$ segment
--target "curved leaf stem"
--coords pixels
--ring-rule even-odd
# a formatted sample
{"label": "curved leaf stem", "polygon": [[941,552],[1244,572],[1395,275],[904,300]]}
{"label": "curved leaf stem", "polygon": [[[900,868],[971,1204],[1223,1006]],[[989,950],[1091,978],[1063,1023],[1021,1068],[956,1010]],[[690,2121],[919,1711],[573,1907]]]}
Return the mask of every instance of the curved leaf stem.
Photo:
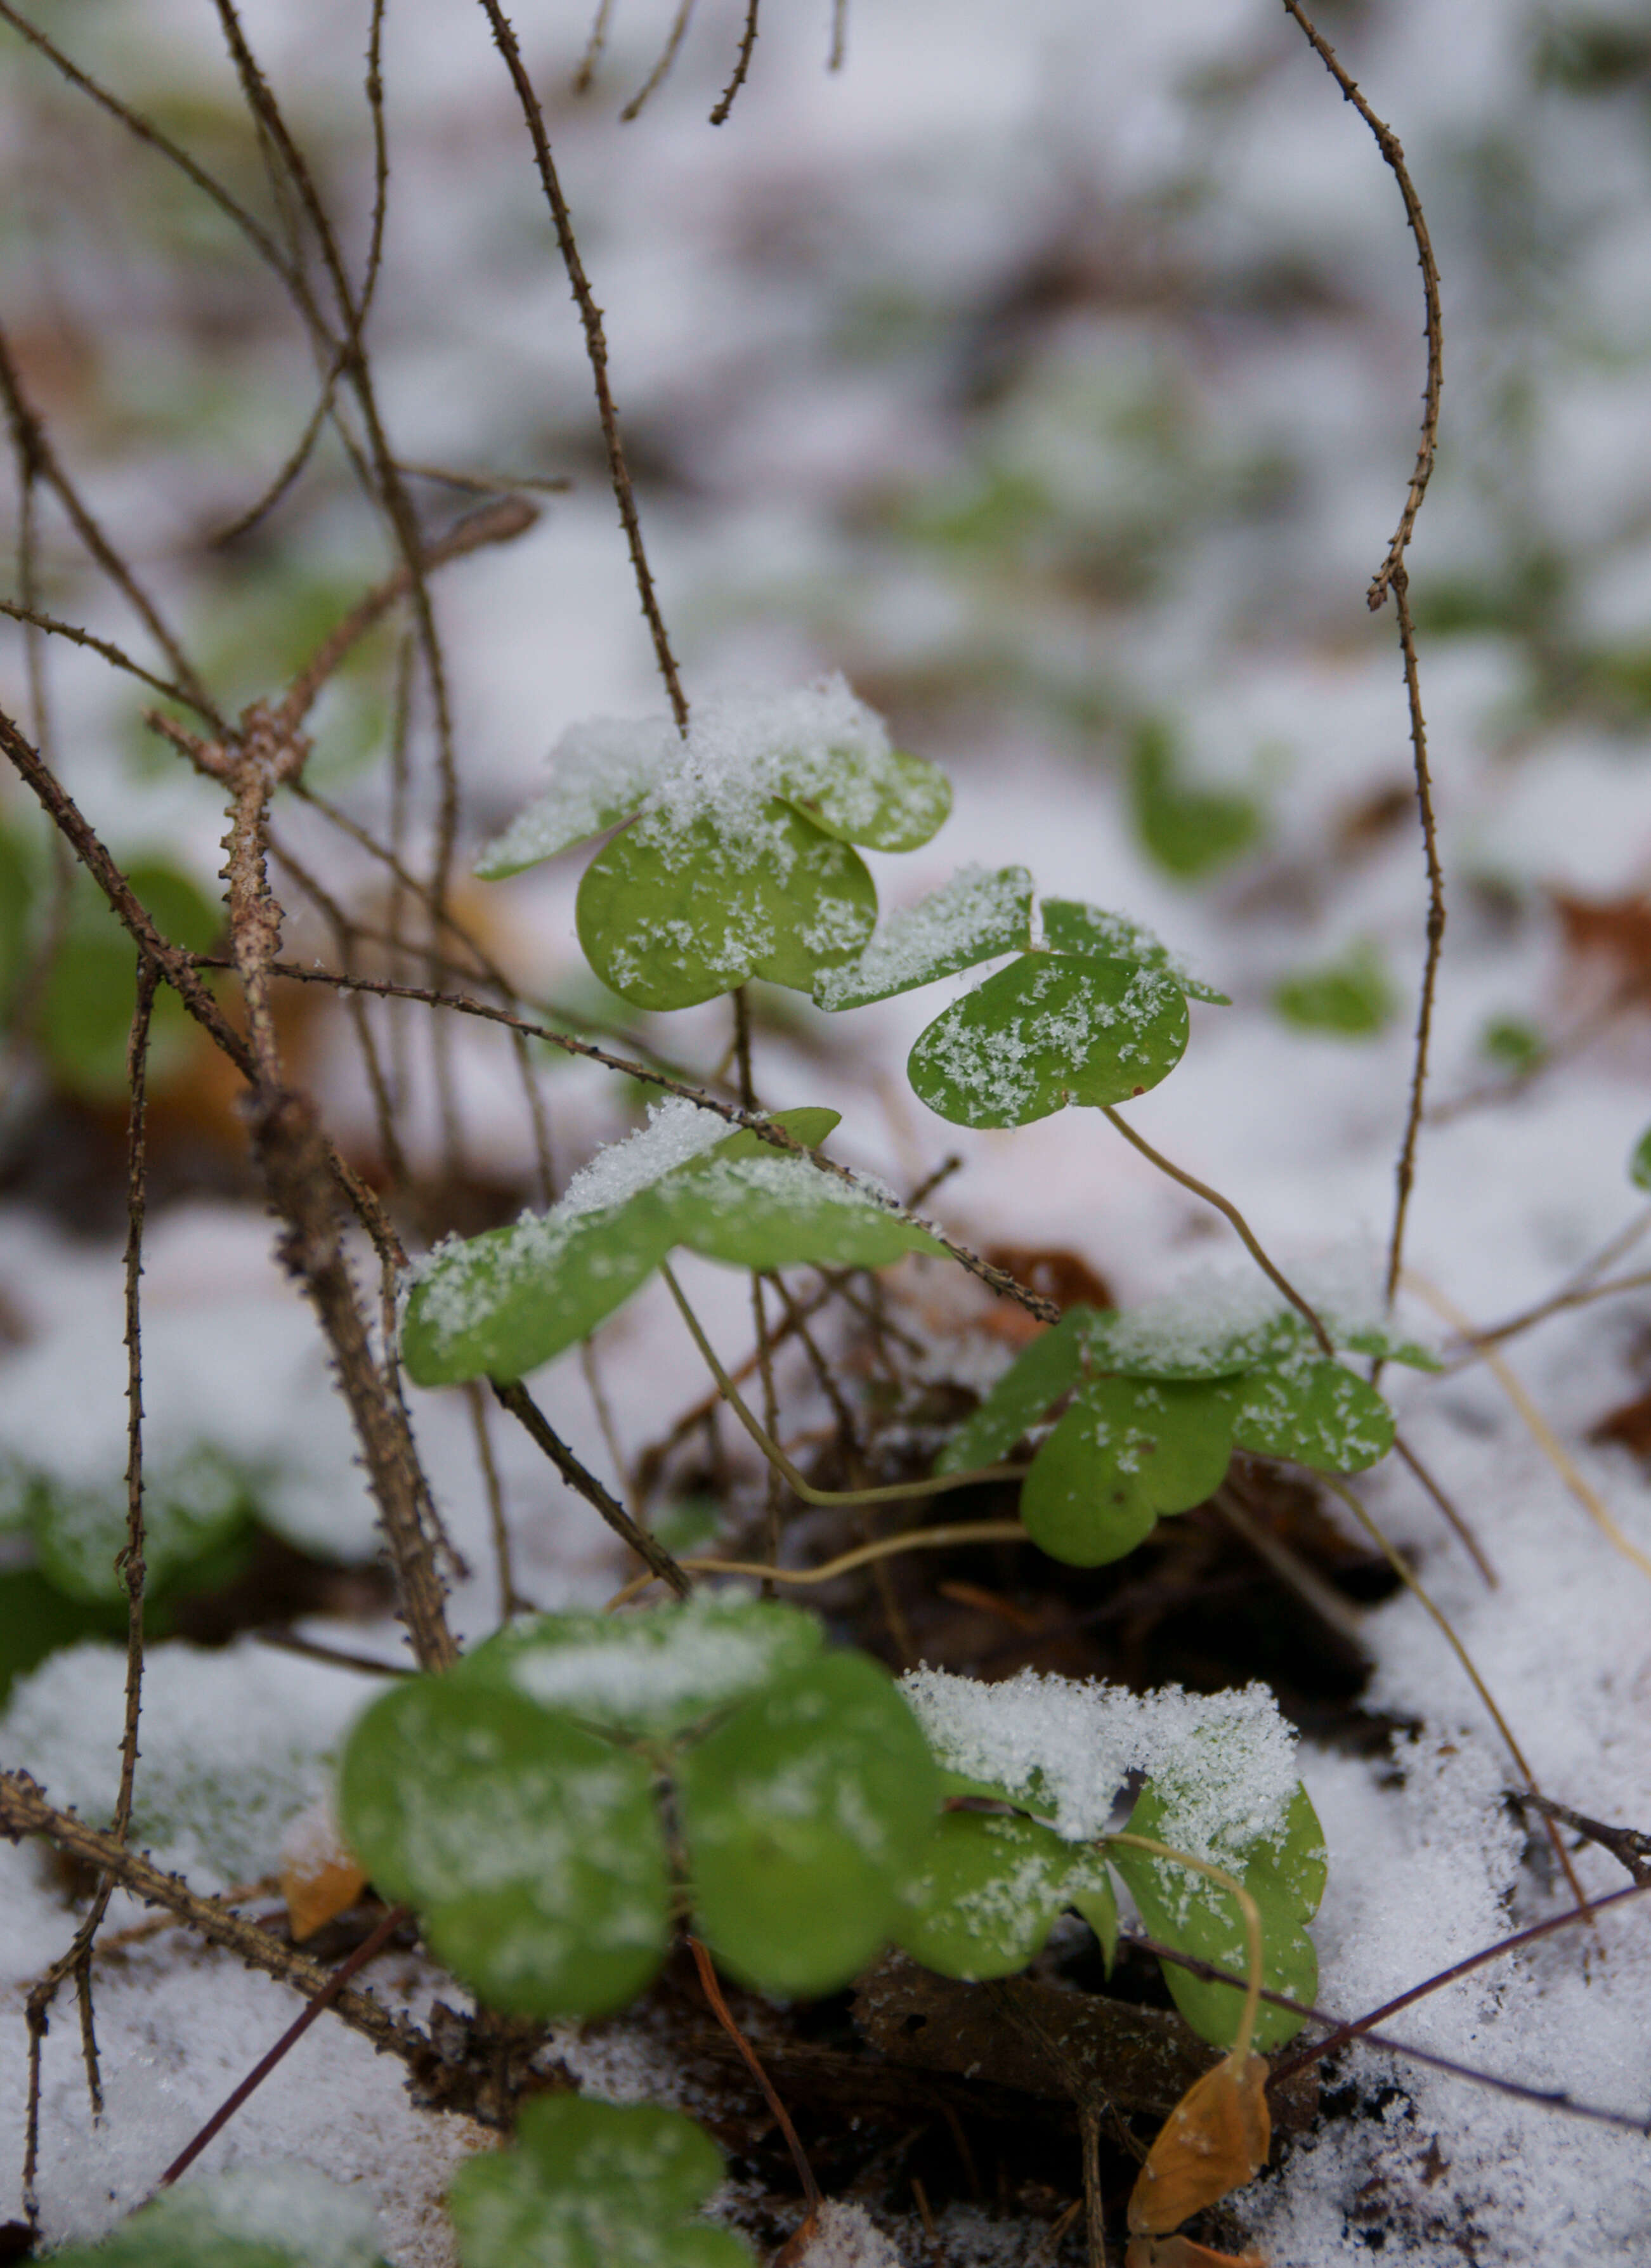
{"label": "curved leaf stem", "polygon": [[1161,1172],[1212,1206],[1227,1219],[1261,1270],[1305,1320],[1323,1354],[1333,1357],[1335,1346],[1319,1314],[1268,1256],[1238,1208],[1220,1192],[1174,1164],[1144,1138],[1112,1106],[1102,1106],[1103,1114],[1117,1132]]}
{"label": "curved leaf stem", "polygon": [[[814,1568],[796,1570],[760,1563],[699,1557],[684,1557],[678,1564],[689,1572],[745,1576],[796,1587],[822,1584],[864,1566],[910,1551],[952,1547],[973,1543],[1030,1541],[1020,1521],[993,1521],[937,1525],[882,1538],[853,1549]],[[636,1578],[607,1602],[609,1612],[629,1603],[657,1578],[651,1572]]]}
{"label": "curved leaf stem", "polygon": [[[1211,1204],[1228,1220],[1261,1270],[1307,1322],[1323,1355],[1332,1359],[1337,1350],[1322,1318],[1268,1256],[1238,1208],[1220,1192],[1173,1163],[1137,1132],[1114,1108],[1102,1105],[1104,1116],[1127,1141],[1168,1177]],[[1498,1578],[1468,1523],[1402,1437],[1396,1432],[1393,1447],[1432,1498],[1490,1587],[1495,1587]]]}
{"label": "curved leaf stem", "polygon": [[1240,1879],[1212,1863],[1148,1837],[1124,1830],[1099,1837],[1099,1847],[1136,1849],[1149,1856],[1193,1870],[1226,1889],[1238,1904],[1245,1928],[1247,1977],[1244,2004],[1230,2052],[1231,2058],[1241,2066],[1249,2056],[1263,1986],[1263,1941],[1260,1912],[1254,1897]]}

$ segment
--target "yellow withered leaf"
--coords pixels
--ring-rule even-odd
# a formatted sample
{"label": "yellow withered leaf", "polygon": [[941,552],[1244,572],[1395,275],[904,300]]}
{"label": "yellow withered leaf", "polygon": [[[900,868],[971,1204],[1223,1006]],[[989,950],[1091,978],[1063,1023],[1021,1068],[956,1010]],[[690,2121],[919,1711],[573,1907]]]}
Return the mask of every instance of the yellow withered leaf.
{"label": "yellow withered leaf", "polygon": [[299,1943],[357,1902],[367,1881],[363,1869],[343,1843],[328,1808],[319,1806],[294,1823],[284,1840],[280,1876],[281,1891],[286,1904],[291,1938]]}
{"label": "yellow withered leaf", "polygon": [[1126,2250],[1125,2268],[1269,2268],[1264,2256],[1251,2251],[1236,2257],[1202,2245],[1177,2234],[1166,2236],[1137,2235],[1131,2238]]}
{"label": "yellow withered leaf", "polygon": [[1231,2054],[1198,2080],[1172,2111],[1143,2165],[1129,2203],[1128,2225],[1132,2235],[1168,2235],[1184,2220],[1249,2180],[1266,2161],[1271,2144],[1271,2121],[1264,2089],[1268,2068],[1264,2058],[1252,2053],[1241,2061]]}

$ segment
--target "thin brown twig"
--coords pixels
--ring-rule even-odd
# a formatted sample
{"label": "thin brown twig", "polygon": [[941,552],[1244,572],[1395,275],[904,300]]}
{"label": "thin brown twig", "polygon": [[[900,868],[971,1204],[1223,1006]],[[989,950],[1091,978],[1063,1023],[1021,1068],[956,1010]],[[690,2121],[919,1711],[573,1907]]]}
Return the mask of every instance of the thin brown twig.
{"label": "thin brown twig", "polygon": [[78,67],[8,0],[0,0],[0,18],[50,62],[65,79],[125,127],[134,136],[176,167],[225,214],[291,291],[303,284],[267,232],[219,182],[146,117],[122,102]]}
{"label": "thin brown twig", "polygon": [[839,71],[844,67],[846,60],[848,0],[833,0],[831,39],[827,68],[833,72]]}
{"label": "thin brown twig", "polygon": [[0,326],[0,389],[18,453],[41,482],[56,495],[88,555],[133,608],[165,656],[190,706],[221,730],[222,718],[177,638],[123,558],[105,534],[52,448],[41,417],[26,397],[4,328]]}
{"label": "thin brown twig", "polygon": [[648,1568],[682,1599],[691,1592],[691,1581],[676,1559],[646,1530],[642,1528],[557,1435],[520,1381],[502,1382],[490,1381],[495,1398],[521,1425],[571,1488],[584,1498]]}
{"label": "thin brown twig", "polygon": [[1408,585],[1406,555],[1435,460],[1442,382],[1442,321],[1439,274],[1425,215],[1397,136],[1377,116],[1329,44],[1295,0],[1283,0],[1284,6],[1369,130],[1399,189],[1420,268],[1425,296],[1426,378],[1417,455],[1397,528],[1366,596],[1371,612],[1379,610],[1390,590],[1395,600],[1409,711],[1416,790],[1428,887],[1425,963],[1419,992],[1409,1106],[1397,1166],[1395,1208],[1389,1249],[1386,1296],[1390,1306],[1397,1293],[1426,1087],[1437,976],[1445,928],[1446,909]]}
{"label": "thin brown twig", "polygon": [[191,696],[182,687],[151,672],[136,662],[116,644],[29,605],[0,599],[0,613],[30,629],[63,638],[99,656],[166,697],[194,709],[209,723],[213,721],[210,712],[200,709]]}
{"label": "thin brown twig", "polygon": [[1446,925],[1446,908],[1412,621],[1408,593],[1408,571],[1401,558],[1391,571],[1390,585],[1397,611],[1410,718],[1417,799],[1427,881],[1425,961],[1419,995],[1411,1086],[1405,1127],[1396,1167],[1394,1212],[1389,1244],[1386,1296],[1391,1307],[1403,1270],[1404,1241],[1415,1168],[1415,1154],[1423,1117],[1437,980]]}
{"label": "thin brown twig", "polygon": [[[163,1908],[190,1926],[207,1943],[232,1953],[251,1966],[312,1996],[330,1983],[329,1974],[320,1963],[220,1902],[192,1890],[182,1879],[157,1867],[152,1860],[83,1822],[74,1812],[52,1805],[34,1781],[23,1771],[0,1771],[0,1836],[15,1842],[26,1836],[40,1836],[91,1868],[113,1874],[118,1885],[147,1904]],[[334,2003],[341,2017],[383,2049],[420,2066],[431,2056],[430,2044],[417,2027],[389,2012],[367,1995],[345,1992]]]}
{"label": "thin brown twig", "polygon": [[479,0],[516,92],[533,146],[536,166],[580,320],[594,387],[611,482],[657,664],[679,731],[687,731],[688,707],[649,566],[615,406],[608,375],[608,350],[601,318],[579,254],[571,219],[555,166],[542,111],[510,23],[498,0]]}
{"label": "thin brown twig", "polygon": [[741,40],[732,76],[721,96],[710,114],[710,124],[719,127],[725,123],[748,73],[757,36],[760,0],[747,0]]}
{"label": "thin brown twig", "polygon": [[664,47],[643,85],[619,113],[622,122],[631,122],[637,118],[652,94],[671,71],[693,13],[696,0],[677,0],[677,5]]}
{"label": "thin brown twig", "polygon": [[[592,1042],[471,998],[380,979],[354,976],[283,961],[273,964],[270,973],[287,981],[354,988],[385,998],[411,1000],[493,1021],[711,1110],[734,1127],[750,1132],[773,1148],[810,1160],[816,1168],[856,1189],[881,1209],[925,1228],[959,1263],[996,1293],[1010,1299],[1040,1321],[1052,1322],[1060,1316],[1057,1306],[927,1221],[920,1221],[897,1200],[863,1181],[852,1169],[807,1148],[778,1124],[645,1064],[619,1057]],[[214,966],[210,956],[199,956],[200,966]]]}
{"label": "thin brown twig", "polygon": [[293,448],[254,501],[228,523],[205,538],[207,549],[224,549],[247,535],[276,508],[301,475],[311,457],[321,433],[333,410],[338,385],[345,368],[345,356],[343,351],[331,363],[313,409]]}
{"label": "thin brown twig", "polygon": [[408,1907],[393,1905],[361,1945],[333,1970],[326,1984],[312,1996],[301,2013],[172,2161],[156,2183],[158,2192],[176,2183],[325,2011],[334,2004],[351,1980],[382,1951],[396,1931],[411,1918]]}
{"label": "thin brown twig", "polygon": [[571,84],[571,91],[577,95],[584,95],[589,92],[605,47],[614,0],[599,0],[586,46]]}
{"label": "thin brown twig", "polygon": [[1639,1830],[1609,1825],[1544,1796],[1527,1791],[1515,1791],[1513,1800],[1573,1829],[1581,1837],[1610,1852],[1628,1871],[1633,1882],[1641,1889],[1651,1888],[1651,1837]]}
{"label": "thin brown twig", "polygon": [[794,2125],[753,2047],[733,2019],[723,1994],[709,1952],[698,1938],[689,1934],[687,1940],[707,2001],[755,2081],[786,2142],[802,2189],[810,2220],[817,2215],[824,2200]]}

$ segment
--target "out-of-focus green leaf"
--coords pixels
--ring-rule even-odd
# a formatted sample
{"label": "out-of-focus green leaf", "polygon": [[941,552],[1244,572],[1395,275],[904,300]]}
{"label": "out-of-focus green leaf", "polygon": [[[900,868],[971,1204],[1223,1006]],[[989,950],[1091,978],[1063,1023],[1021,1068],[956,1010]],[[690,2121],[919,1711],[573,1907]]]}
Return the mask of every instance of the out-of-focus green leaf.
{"label": "out-of-focus green leaf", "polygon": [[432,1953],[490,2007],[542,2018],[603,2014],[621,2007],[648,1983],[664,1953],[669,1926],[668,1863],[651,1768],[638,1757],[498,1683],[458,1677],[411,1679],[376,1702],[357,1723],[346,1747],[340,1783],[340,1819],[350,1843],[383,1895],[415,1906]]}
{"label": "out-of-focus green leaf", "polygon": [[678,1795],[697,1931],[728,1971],[758,1989],[785,1997],[824,1993],[844,1985],[873,1959],[897,1926],[902,1898],[927,1844],[940,1800],[939,1773],[911,1709],[881,1668],[863,1655],[838,1653],[800,1669],[740,1705],[681,1762]]}
{"label": "out-of-focus green leaf", "polygon": [[735,2235],[693,2218],[722,2179],[720,2154],[703,2130],[678,2111],[650,2104],[615,2105],[576,2095],[541,2095],[524,2103],[512,2146],[468,2157],[454,2177],[448,2201],[463,2268],[752,2268],[752,2255]]}

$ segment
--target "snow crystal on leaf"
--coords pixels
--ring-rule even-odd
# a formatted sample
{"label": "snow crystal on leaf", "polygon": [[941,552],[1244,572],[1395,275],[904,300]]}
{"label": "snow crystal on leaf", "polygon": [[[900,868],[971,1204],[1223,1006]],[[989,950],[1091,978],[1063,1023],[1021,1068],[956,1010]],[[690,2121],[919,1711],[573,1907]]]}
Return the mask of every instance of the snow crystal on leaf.
{"label": "snow crystal on leaf", "polygon": [[849,807],[835,823],[847,832],[873,824],[882,797],[882,773],[878,762],[890,754],[887,733],[880,718],[854,696],[840,674],[785,694],[725,693],[697,704],[687,736],[673,740],[642,804],[635,832],[657,850],[683,839],[697,821],[711,820],[726,843],[743,847],[748,858],[790,852],[770,806],[776,798],[820,796],[831,787],[834,806],[845,802]]}
{"label": "snow crystal on leaf", "polygon": [[1032,879],[1024,868],[1012,867],[995,872],[973,865],[961,869],[949,881],[906,911],[896,913],[881,927],[855,963],[823,972],[815,984],[815,1002],[827,1010],[866,1004],[910,990],[1026,943]]}
{"label": "snow crystal on leaf", "polygon": [[550,786],[482,850],[475,872],[485,879],[499,879],[536,864],[615,823],[640,806],[679,742],[670,719],[625,720],[598,718],[573,726],[564,733],[552,755],[553,776]]}
{"label": "snow crystal on leaf", "polygon": [[1088,1841],[1102,1834],[1130,1773],[1141,1772],[1156,1784],[1168,1808],[1175,1846],[1217,1863],[1237,1858],[1256,1841],[1279,1842],[1297,1783],[1294,1734],[1264,1685],[1204,1697],[1171,1687],[1141,1695],[1097,1681],[1080,1683],[1028,1670],[996,1685],[926,1668],[909,1674],[901,1683],[943,1766],[966,1778],[997,1785],[1051,1822],[1068,1841]]}
{"label": "snow crystal on leaf", "polygon": [[635,1134],[602,1148],[572,1176],[553,1215],[564,1221],[623,1204],[641,1190],[728,1138],[734,1130],[715,1112],[706,1110],[682,1098],[672,1097],[648,1108],[648,1123]]}

